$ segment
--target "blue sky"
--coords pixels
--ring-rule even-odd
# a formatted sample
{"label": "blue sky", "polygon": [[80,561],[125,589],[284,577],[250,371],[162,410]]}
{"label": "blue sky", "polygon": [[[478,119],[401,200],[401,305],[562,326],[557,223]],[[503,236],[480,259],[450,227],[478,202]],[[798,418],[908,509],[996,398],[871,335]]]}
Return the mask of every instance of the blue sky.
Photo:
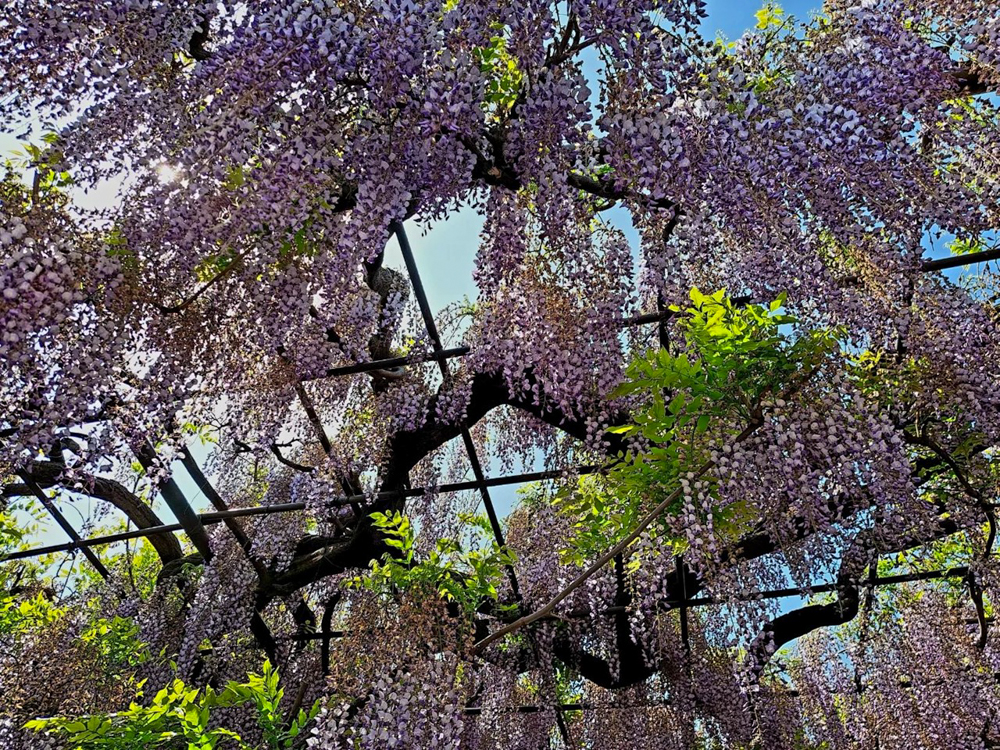
{"label": "blue sky", "polygon": [[[706,5],[708,16],[704,23],[704,34],[711,37],[720,32],[731,40],[737,38],[747,29],[753,27],[756,22],[754,15],[763,4],[750,1],[744,2],[740,0],[707,0]],[[786,13],[804,21],[809,19],[811,14],[821,8],[823,0],[787,0],[779,3]]]}

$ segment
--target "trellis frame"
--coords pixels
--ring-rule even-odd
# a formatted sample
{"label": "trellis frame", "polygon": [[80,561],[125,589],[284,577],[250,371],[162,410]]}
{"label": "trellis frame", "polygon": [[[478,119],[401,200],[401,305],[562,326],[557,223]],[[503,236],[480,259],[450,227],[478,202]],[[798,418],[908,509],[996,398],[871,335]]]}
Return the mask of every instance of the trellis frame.
{"label": "trellis frame", "polygon": [[[180,523],[165,524],[86,539],[81,537],[27,472],[18,473],[28,488],[71,539],[68,543],[49,545],[0,555],[0,563],[57,553],[81,551],[98,573],[107,580],[111,574],[91,548],[164,533],[185,531],[205,558],[212,557],[203,526],[225,523],[249,556],[251,543],[235,519],[246,517],[304,511],[307,504],[299,502],[244,508],[228,508],[186,449],[182,462],[196,484],[217,509],[213,512],[197,513],[171,478],[161,488]],[[437,487],[420,487],[366,494],[347,495],[327,501],[326,507],[354,506],[380,499],[408,498],[472,490],[480,493],[496,543],[503,548],[506,542],[488,488],[600,473],[609,466],[587,466],[523,473],[491,478],[485,476],[469,427],[462,425],[460,434],[475,478],[470,481],[447,483]],[[436,361],[445,384],[453,378],[447,361],[470,353],[469,346],[443,348],[410,245],[401,222],[393,222],[391,229],[396,237],[432,348],[431,354],[399,356],[329,368],[320,378],[341,377]],[[837,591],[837,583],[822,583],[811,586],[771,589],[729,598],[687,596],[682,560],[678,559],[677,569],[682,581],[682,597],[660,603],[665,610],[678,610],[681,620],[681,635],[686,658],[690,659],[688,612],[691,608],[717,605],[735,601],[756,601]],[[568,703],[545,706],[465,707],[465,713],[475,715],[488,712],[527,713],[555,711],[565,741],[568,733],[561,714],[573,711],[630,708],[626,706]],[[966,565],[948,568],[879,577],[874,569],[865,585],[872,588],[916,582],[956,578],[967,579],[971,571]],[[921,262],[920,272],[932,272],[1000,259],[1000,248],[959,256]],[[332,607],[324,614],[321,632],[293,634],[292,641],[321,641],[322,652],[328,656],[331,640],[345,636],[343,631],[329,629]],[[671,310],[661,310],[618,320],[620,328],[663,323],[675,315]],[[516,574],[512,566],[506,568],[517,601],[521,600]],[[616,614],[626,608],[609,606],[604,614]],[[141,454],[140,459],[146,465],[150,457]],[[739,298],[739,303],[749,303],[749,298]],[[320,423],[321,442],[325,434]]]}

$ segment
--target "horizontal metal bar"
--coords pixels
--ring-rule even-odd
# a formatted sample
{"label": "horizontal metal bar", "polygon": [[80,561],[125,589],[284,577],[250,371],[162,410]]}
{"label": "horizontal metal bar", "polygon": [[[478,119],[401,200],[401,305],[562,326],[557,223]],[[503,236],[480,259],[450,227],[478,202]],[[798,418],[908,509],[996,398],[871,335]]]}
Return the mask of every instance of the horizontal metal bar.
{"label": "horizontal metal bar", "polygon": [[414,355],[409,355],[329,368],[325,373],[317,378],[301,378],[305,382],[314,379],[343,376],[363,373],[415,364],[421,364],[436,361],[442,361],[447,359],[466,355],[471,351],[469,346],[461,346],[428,354]]}
{"label": "horizontal metal bar", "polygon": [[[324,374],[309,378],[301,378],[303,382],[322,378],[343,376],[399,367],[416,364],[422,364],[436,361],[441,362],[448,359],[460,357],[469,354],[472,348],[465,345],[419,355],[409,355],[357,363],[330,368]],[[621,327],[628,327],[656,323],[674,317],[677,313],[669,310],[665,310],[624,318],[616,322]]]}
{"label": "horizontal metal bar", "polygon": [[296,641],[306,641],[321,640],[338,639],[343,637],[347,634],[345,631],[335,630],[336,631],[304,633],[299,633],[291,635],[291,640]]}
{"label": "horizontal metal bar", "polygon": [[[373,499],[377,500],[390,499],[401,497],[418,497],[430,494],[465,491],[479,489],[480,483],[476,479],[460,482],[443,484],[438,487],[421,487],[404,490],[380,492],[373,495],[357,495],[331,500],[327,504],[332,507],[347,505],[353,502]],[[563,476],[566,472],[562,470],[551,470],[547,471],[533,472],[494,478],[484,479],[485,486],[490,487],[557,479]],[[578,475],[588,475],[601,472],[605,467],[586,465],[571,471]]]}
{"label": "horizontal metal bar", "polygon": [[169,524],[132,530],[90,539],[84,539],[79,543],[66,543],[17,551],[0,556],[0,562],[29,558],[59,552],[71,552],[84,547],[90,547],[110,544],[167,532],[183,531],[183,527],[179,524]]}
{"label": "horizontal metal bar", "polygon": [[[75,529],[63,515],[55,504],[44,492],[28,473],[20,471],[19,476],[52,517],[73,541],[69,543],[78,549],[83,540]],[[110,573],[94,551],[87,548],[82,548],[82,552],[87,559],[105,580],[110,577]]]}
{"label": "horizontal metal bar", "polygon": [[983,262],[1000,259],[1000,247],[995,249],[962,255],[933,260],[927,260],[922,262],[920,266],[920,271],[927,272],[948,269]]}
{"label": "horizontal metal bar", "polygon": [[[467,346],[460,346],[426,354],[416,355],[409,355],[357,363],[330,368],[324,374],[309,378],[301,378],[303,382],[322,378],[343,376],[399,367],[416,364],[422,364],[435,361],[442,362],[448,359],[465,356],[472,350]],[[671,318],[677,314],[672,311],[667,310],[649,313],[622,319],[617,322],[620,327],[628,327],[659,322]]]}
{"label": "horizontal metal bar", "polygon": [[620,321],[620,326],[625,327],[636,326],[646,324],[657,323],[674,317],[676,313],[670,310],[663,310],[639,315],[624,319]]}
{"label": "horizontal metal bar", "polygon": [[[679,314],[675,311],[668,309],[643,314],[622,319],[618,322],[621,327],[628,327],[661,322],[673,318]],[[739,307],[748,305],[753,302],[753,298],[745,295],[733,297],[730,300],[734,306]]]}
{"label": "horizontal metal bar", "polygon": [[538,713],[547,711],[566,712],[590,710],[628,710],[637,708],[646,709],[656,706],[666,706],[671,704],[668,700],[664,700],[640,706],[626,705],[577,703],[562,703],[551,706],[529,705],[484,707],[476,706],[466,706],[464,710],[465,714],[476,716],[487,712],[510,713]]}
{"label": "horizontal metal bar", "polygon": [[[916,582],[949,578],[963,578],[968,575],[969,569],[965,565],[952,568],[890,576],[879,577],[859,583],[859,587],[896,585],[901,583]],[[738,600],[742,601],[751,601],[798,596],[836,591],[839,584],[820,584],[806,588],[783,588],[747,594]],[[715,597],[697,597],[686,602],[687,606],[705,606],[714,604],[725,603],[726,600]],[[679,600],[667,602],[670,607],[678,607],[685,603]]]}
{"label": "horizontal metal bar", "polygon": [[[952,568],[880,577],[865,582],[858,586],[883,586],[942,579],[968,576],[969,568],[965,566],[958,566]],[[838,588],[838,584],[819,584],[808,588],[786,588],[754,592],[738,597],[736,601],[754,601],[795,596],[802,596],[833,591]],[[683,608],[727,603],[727,600],[714,597],[699,597],[687,600],[668,600],[662,604],[669,610]],[[295,641],[328,640],[346,636],[346,631],[336,630],[324,632],[303,633],[292,635],[291,639]],[[603,614],[612,615],[628,611],[629,607],[619,606],[609,606],[603,610]],[[979,623],[977,619],[967,621],[972,624]],[[987,622],[993,622],[994,618],[987,618]]]}
{"label": "horizontal metal bar", "polygon": [[[184,530],[180,524],[166,524],[82,540],[78,543],[59,544],[18,551],[0,556],[0,562],[33,557],[60,552],[69,552],[77,549],[110,544],[157,534]],[[478,481],[468,481],[444,484],[437,488],[421,487],[398,491],[376,493],[375,495],[354,495],[330,500],[325,504],[329,507],[338,507],[366,501],[404,497],[416,497],[444,492],[455,492],[478,489]],[[204,525],[220,523],[226,519],[301,511],[306,508],[305,503],[297,502],[202,513],[197,516]],[[564,475],[564,470],[550,470],[486,479],[487,486],[498,486],[556,479]],[[600,472],[604,467],[587,465],[571,470],[578,475],[586,475]]]}

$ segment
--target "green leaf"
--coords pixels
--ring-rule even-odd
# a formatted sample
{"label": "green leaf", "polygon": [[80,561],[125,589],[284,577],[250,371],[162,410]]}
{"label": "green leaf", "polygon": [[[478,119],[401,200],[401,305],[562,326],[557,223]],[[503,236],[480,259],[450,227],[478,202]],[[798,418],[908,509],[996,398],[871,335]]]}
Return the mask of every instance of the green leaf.
{"label": "green leaf", "polygon": [[969,237],[965,238],[957,237],[947,245],[948,248],[953,255],[965,255],[980,252],[984,250],[985,246],[981,238],[977,237]]}
{"label": "green leaf", "polygon": [[784,11],[781,7],[774,3],[768,3],[754,14],[757,20],[756,28],[762,30],[775,26],[780,26],[784,15]]}
{"label": "green leaf", "polygon": [[628,434],[636,430],[634,425],[620,425],[622,426],[611,427],[606,431],[612,434]]}

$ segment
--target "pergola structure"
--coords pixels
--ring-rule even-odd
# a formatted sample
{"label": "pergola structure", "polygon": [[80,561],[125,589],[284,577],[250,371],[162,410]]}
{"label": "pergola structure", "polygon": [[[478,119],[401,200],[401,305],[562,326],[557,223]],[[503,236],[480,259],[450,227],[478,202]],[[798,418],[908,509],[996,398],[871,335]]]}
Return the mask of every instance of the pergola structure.
{"label": "pergola structure", "polygon": [[[92,548],[140,538],[158,539],[183,530],[206,562],[213,557],[205,527],[224,522],[256,568],[260,564],[250,555],[251,541],[238,523],[240,518],[305,511],[305,502],[289,502],[256,507],[228,508],[187,448],[183,450],[181,460],[192,479],[216,510],[197,514],[174,480],[168,479],[159,488],[178,523],[152,524],[142,528],[85,539],[81,537],[34,478],[28,473],[20,474],[26,490],[37,499],[70,538],[69,542],[42,546],[0,555],[0,563],[57,553],[80,551],[105,580],[111,575]],[[608,469],[612,464],[579,466],[571,470],[549,470],[487,477],[468,426],[464,424],[458,430],[475,479],[427,487],[418,487],[364,494],[346,494],[326,500],[325,507],[334,508],[348,506],[363,514],[365,505],[374,501],[394,500],[474,490],[479,493],[497,546],[505,547],[504,534],[490,494],[490,488],[599,473]],[[393,357],[329,368],[324,377],[338,377],[435,362],[446,385],[453,378],[448,361],[469,354],[468,346],[444,348],[402,223],[392,225],[432,349],[430,354]],[[706,595],[688,595],[686,583],[690,575],[679,557],[676,562],[677,589],[681,594],[660,602],[664,610],[678,610],[684,650],[690,655],[688,639],[688,610],[733,601]],[[952,579],[970,580],[970,567],[962,566],[896,575],[879,576],[873,566],[865,585],[869,589],[906,583]],[[748,602],[839,591],[839,583],[819,582],[809,586],[768,589],[748,593],[736,598]],[[318,631],[294,634],[293,641],[320,641],[323,671],[329,673],[330,640],[345,636],[344,632],[331,628],[333,606],[327,607]],[[565,703],[552,706],[526,705],[507,707],[510,713],[531,713],[554,710],[565,741],[567,730],[561,714],[574,711],[623,708],[616,704]],[[966,255],[922,262],[921,271],[931,272],[1000,259],[1000,250],[995,249]],[[299,381],[295,389],[327,455],[332,448],[321,421]],[[675,314],[664,309],[618,321],[622,328],[663,323]],[[255,613],[252,628],[259,640],[274,642],[260,616]],[[514,567],[507,565],[507,573],[517,602],[524,608]],[[148,469],[156,461],[151,445],[138,452],[139,461]],[[272,449],[280,462],[299,470],[311,470],[283,457],[277,447]],[[476,716],[485,710],[480,706],[468,705],[464,713]],[[978,621],[984,636],[989,619],[980,613]],[[608,615],[626,611],[622,606],[607,606]],[[661,324],[661,343],[666,335]],[[745,305],[750,299],[737,300]]]}

